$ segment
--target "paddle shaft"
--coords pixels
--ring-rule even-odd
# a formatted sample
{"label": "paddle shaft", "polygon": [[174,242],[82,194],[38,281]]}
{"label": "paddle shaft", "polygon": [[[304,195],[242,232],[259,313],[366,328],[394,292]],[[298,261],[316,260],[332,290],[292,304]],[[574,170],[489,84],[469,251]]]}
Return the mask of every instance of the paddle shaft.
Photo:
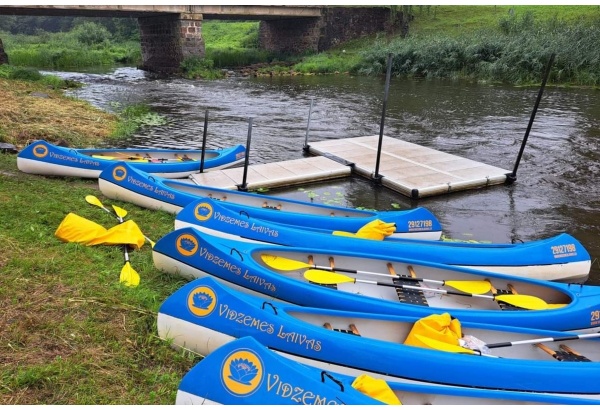
{"label": "paddle shaft", "polygon": [[452,295],[474,297],[478,297],[487,299],[496,300],[495,296],[475,294],[469,293],[455,292],[447,290],[442,289],[424,288],[416,286],[403,285],[365,280],[353,279],[354,282],[358,282],[390,287],[406,289],[422,291],[427,291],[437,293],[447,294]]}
{"label": "paddle shaft", "polygon": [[545,338],[533,339],[516,341],[508,342],[502,342],[489,344],[485,345],[489,348],[493,348],[506,347],[524,344],[531,344],[547,342],[552,342],[581,339],[592,338],[600,337],[600,333],[590,333],[588,334],[582,334],[556,337],[552,338],[551,337]]}
{"label": "paddle shaft", "polygon": [[393,275],[376,272],[365,271],[359,270],[354,270],[345,268],[331,267],[315,265],[311,265],[307,264],[309,266],[316,269],[329,271],[333,272],[337,271],[342,272],[357,274],[373,275],[380,276],[388,278],[393,278],[400,279],[408,281],[417,282],[422,282],[443,285],[447,282],[444,281],[414,277],[402,277],[398,275]]}

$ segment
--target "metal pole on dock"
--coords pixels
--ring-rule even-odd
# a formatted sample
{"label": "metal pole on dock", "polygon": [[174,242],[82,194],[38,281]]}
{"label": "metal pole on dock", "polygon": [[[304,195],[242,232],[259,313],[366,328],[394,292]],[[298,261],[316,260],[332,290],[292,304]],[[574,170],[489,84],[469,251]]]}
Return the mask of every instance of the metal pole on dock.
{"label": "metal pole on dock", "polygon": [[308,139],[310,124],[311,115],[313,106],[314,98],[311,98],[310,106],[309,111],[307,123],[306,133],[304,147],[303,145],[303,150],[304,152],[308,152],[309,147],[308,144]]}
{"label": "metal pole on dock", "polygon": [[390,83],[392,62],[392,53],[389,53],[388,56],[386,78],[384,97],[383,104],[382,114],[380,126],[379,140],[378,145],[375,171],[373,178],[375,182],[380,183],[382,178],[379,174],[379,168],[382,145],[385,116]]}
{"label": "metal pole on dock", "polygon": [[208,110],[206,110],[205,113],[204,125],[203,136],[202,146],[201,157],[200,170],[198,172],[203,173],[204,164],[205,160],[206,143],[207,133],[208,114]]}
{"label": "metal pole on dock", "polygon": [[555,56],[555,53],[552,53],[548,62],[543,80],[533,109],[530,118],[518,155],[513,170],[511,174],[507,174],[507,178],[506,182],[510,184],[516,181],[516,175],[519,164],[522,157],[529,134],[543,93]]}
{"label": "metal pole on dock", "polygon": [[247,177],[247,172],[249,160],[250,144],[251,140],[252,126],[252,117],[249,117],[247,141],[246,145],[245,158],[242,184],[238,185],[238,191],[247,191],[247,185],[246,181]]}

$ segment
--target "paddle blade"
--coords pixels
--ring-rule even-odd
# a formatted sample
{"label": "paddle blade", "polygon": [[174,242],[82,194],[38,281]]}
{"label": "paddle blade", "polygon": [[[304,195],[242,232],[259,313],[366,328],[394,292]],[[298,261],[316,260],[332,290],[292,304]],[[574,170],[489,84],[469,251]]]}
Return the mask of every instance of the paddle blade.
{"label": "paddle blade", "polygon": [[444,284],[448,286],[456,289],[466,293],[477,294],[485,294],[491,290],[491,284],[486,281],[445,281]]}
{"label": "paddle blade", "polygon": [[135,287],[139,285],[140,281],[140,277],[138,273],[133,269],[128,261],[127,261],[123,267],[121,271],[120,278],[120,282],[124,284],[129,287]]}
{"label": "paddle blade", "polygon": [[104,207],[103,205],[98,198],[92,195],[87,195],[85,198],[86,201],[91,204],[102,208]]}
{"label": "paddle blade", "polygon": [[116,215],[120,218],[125,218],[128,212],[126,210],[115,205],[112,205],[113,210],[114,210]]}
{"label": "paddle blade", "polygon": [[264,263],[273,268],[284,271],[288,271],[301,269],[311,267],[313,266],[303,262],[285,258],[267,254],[262,254],[261,257]]}
{"label": "paddle blade", "polygon": [[312,269],[308,270],[304,273],[304,277],[308,280],[315,283],[324,284],[339,284],[344,283],[355,282],[355,279],[344,275],[332,272]]}
{"label": "paddle blade", "polygon": [[533,310],[544,310],[549,308],[548,304],[543,300],[537,297],[529,295],[505,294],[501,295],[495,295],[494,298],[499,301],[502,301],[509,304],[526,309]]}

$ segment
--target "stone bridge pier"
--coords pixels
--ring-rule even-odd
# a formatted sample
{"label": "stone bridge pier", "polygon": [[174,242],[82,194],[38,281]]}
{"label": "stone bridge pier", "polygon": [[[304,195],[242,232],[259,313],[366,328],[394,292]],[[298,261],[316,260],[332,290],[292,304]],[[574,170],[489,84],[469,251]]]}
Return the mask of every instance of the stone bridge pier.
{"label": "stone bridge pier", "polygon": [[184,13],[180,14],[170,14],[162,16],[142,17],[138,18],[140,33],[142,60],[141,69],[158,73],[171,74],[179,70],[180,64],[186,57],[195,56],[202,58],[205,54],[205,46],[201,31],[203,15],[194,13]]}

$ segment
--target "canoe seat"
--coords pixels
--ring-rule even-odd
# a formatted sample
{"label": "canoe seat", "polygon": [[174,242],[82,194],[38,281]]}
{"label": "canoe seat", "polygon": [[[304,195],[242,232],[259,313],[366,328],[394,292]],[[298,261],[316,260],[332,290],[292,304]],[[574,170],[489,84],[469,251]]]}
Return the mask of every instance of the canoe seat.
{"label": "canoe seat", "polygon": [[269,204],[265,201],[262,206],[262,208],[274,210],[281,210],[281,204],[280,204],[276,206],[268,205]]}
{"label": "canoe seat", "polygon": [[[501,310],[512,311],[523,310],[527,310],[524,308],[509,304],[505,302],[496,300],[496,301],[501,309]],[[511,294],[515,294],[509,290],[499,289],[494,292],[495,295]]]}
{"label": "canoe seat", "polygon": [[[501,309],[502,310],[510,311],[514,311],[527,310],[527,309],[506,303],[506,302],[496,300],[496,301]],[[499,289],[492,289],[492,291],[495,295],[512,294],[518,294],[510,284],[509,285],[509,289],[511,290]]]}
{"label": "canoe seat", "polygon": [[332,327],[330,323],[326,322],[323,326],[327,329],[334,331],[338,331],[338,332],[356,335],[356,336],[360,336],[360,334],[358,330],[354,324],[350,324],[348,329],[336,329]]}
{"label": "canoe seat", "polygon": [[[415,304],[416,305],[429,306],[426,298],[421,290],[406,289],[400,288],[395,288],[399,301],[403,303]],[[412,281],[407,281],[402,279],[402,275],[398,278],[394,278],[392,283],[399,285],[404,285],[415,286],[415,283]]]}
{"label": "canoe seat", "polygon": [[542,343],[536,343],[535,346],[541,349],[559,361],[574,362],[591,362],[591,360],[572,349],[569,346],[562,344],[558,347],[561,350],[555,351],[550,348]]}
{"label": "canoe seat", "polygon": [[565,353],[569,355],[567,360],[563,360],[566,361],[589,362],[591,362],[591,360],[579,353],[568,346],[563,344],[562,343],[559,347],[563,353]]}

